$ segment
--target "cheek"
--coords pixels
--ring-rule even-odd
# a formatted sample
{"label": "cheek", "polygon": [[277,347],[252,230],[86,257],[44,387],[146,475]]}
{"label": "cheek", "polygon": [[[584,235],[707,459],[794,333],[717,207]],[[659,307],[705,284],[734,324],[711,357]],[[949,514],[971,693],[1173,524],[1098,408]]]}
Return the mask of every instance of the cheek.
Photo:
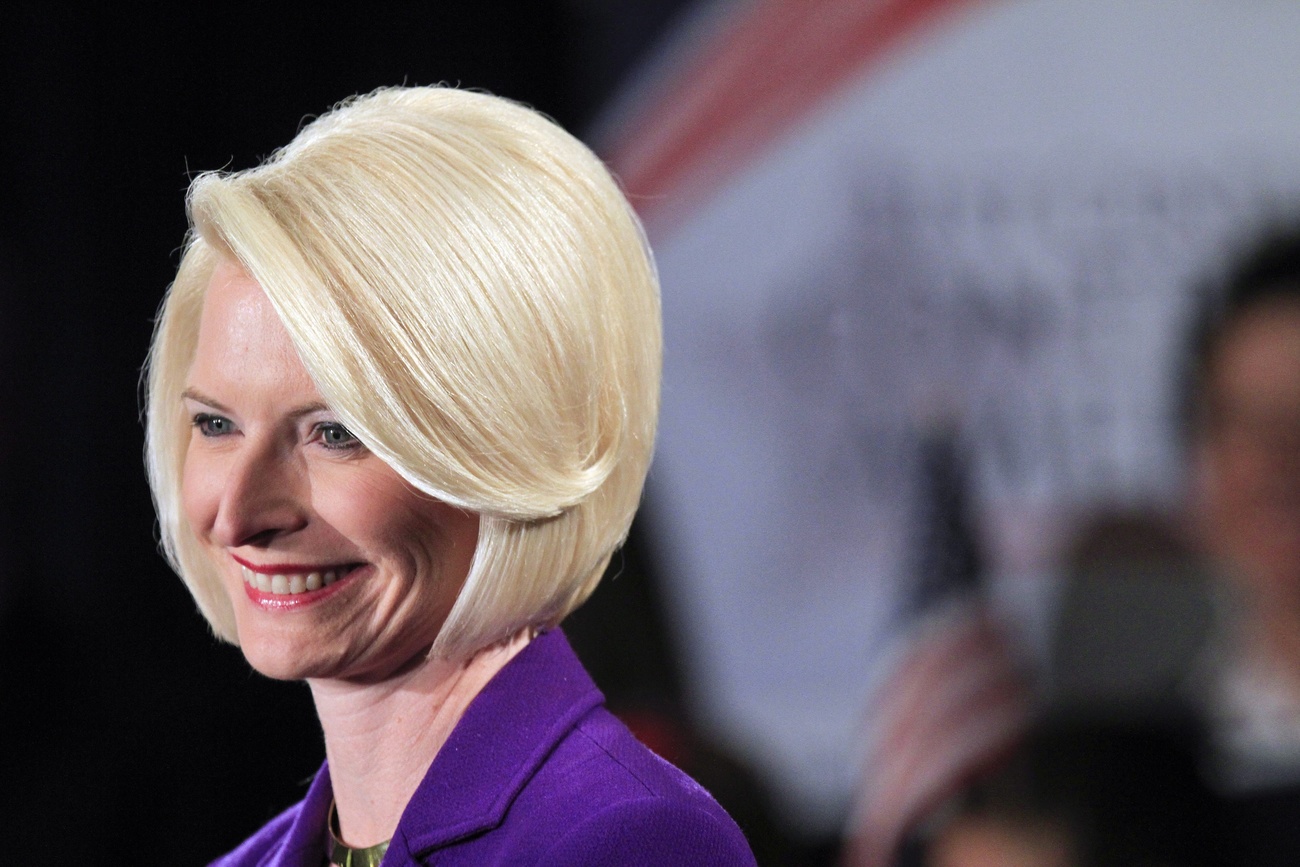
{"label": "cheek", "polygon": [[188,451],[183,467],[181,483],[181,505],[183,513],[191,529],[202,538],[214,523],[221,490],[221,483],[213,466],[192,451]]}
{"label": "cheek", "polygon": [[1242,501],[1253,481],[1256,474],[1247,455],[1234,443],[1221,441],[1203,447],[1196,465],[1196,475],[1198,499],[1207,512],[1221,519],[1238,511]]}
{"label": "cheek", "polygon": [[372,528],[372,537],[383,547],[407,562],[421,580],[436,582],[440,592],[458,590],[467,574],[477,542],[478,517],[425,497],[403,483],[403,489],[392,496],[373,501],[373,517],[383,517]]}
{"label": "cheek", "polygon": [[388,467],[376,460],[362,471],[357,467],[321,467],[311,478],[311,509],[317,520],[350,543],[363,559],[384,563],[404,588],[420,583],[422,591],[433,591],[440,596],[459,589],[468,572],[477,543],[479,519],[420,493]]}
{"label": "cheek", "polygon": [[408,561],[420,547],[420,541],[429,531],[418,511],[416,497],[402,480],[385,467],[360,473],[349,467],[342,473],[336,467],[324,466],[313,474],[311,486],[311,507],[320,522],[351,542],[369,559]]}
{"label": "cheek", "polygon": [[438,541],[442,548],[440,554],[444,579],[454,584],[458,591],[467,576],[477,548],[480,521],[478,515],[466,513],[441,503],[437,503],[428,519],[436,522],[439,527]]}
{"label": "cheek", "polygon": [[1237,495],[1233,489],[1233,477],[1223,448],[1202,444],[1192,464],[1190,502],[1198,544],[1203,553],[1218,558],[1231,558],[1237,543],[1238,528],[1234,525],[1241,509],[1235,502]]}

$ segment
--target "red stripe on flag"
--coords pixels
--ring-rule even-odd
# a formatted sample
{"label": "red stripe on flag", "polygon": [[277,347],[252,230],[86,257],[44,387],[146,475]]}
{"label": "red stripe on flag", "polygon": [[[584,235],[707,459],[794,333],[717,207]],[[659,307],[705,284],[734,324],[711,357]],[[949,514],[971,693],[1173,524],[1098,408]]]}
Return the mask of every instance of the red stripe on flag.
{"label": "red stripe on flag", "polygon": [[996,625],[980,611],[949,611],[947,615],[919,629],[903,662],[877,695],[880,721],[844,863],[856,867],[883,867],[891,862],[904,836],[936,807],[1009,752],[1021,736],[1029,713],[1030,692],[1015,661],[1012,648]]}
{"label": "red stripe on flag", "polygon": [[[991,665],[996,673],[1005,667],[1004,657],[1007,652],[1005,644],[988,623],[981,618],[941,632],[935,636],[919,639],[922,643],[920,650],[914,653],[892,681],[891,688],[883,692],[891,699],[891,716],[900,721],[908,721],[907,727],[893,733],[893,737],[909,738],[915,720],[922,719],[925,710],[934,706],[937,689],[953,689],[957,675],[969,676],[982,672],[982,665]],[[882,745],[883,750],[897,748],[901,744],[887,739]]]}
{"label": "red stripe on flag", "polygon": [[[672,196],[674,208],[704,195],[819,104],[831,91],[945,10],[970,0],[760,0],[749,14],[681,76],[665,94],[620,136],[608,159],[630,195],[647,218]],[[689,180],[689,194],[682,187]]]}

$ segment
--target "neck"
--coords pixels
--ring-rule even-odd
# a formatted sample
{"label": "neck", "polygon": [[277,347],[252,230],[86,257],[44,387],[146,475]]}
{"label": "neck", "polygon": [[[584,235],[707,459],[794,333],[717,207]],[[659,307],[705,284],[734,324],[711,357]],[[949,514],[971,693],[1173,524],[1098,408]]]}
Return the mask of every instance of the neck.
{"label": "neck", "polygon": [[529,642],[527,630],[506,641],[483,650],[461,663],[429,658],[394,677],[376,684],[331,680],[308,681],[322,726],[340,827],[340,838],[352,847],[367,847],[391,838],[403,811],[438,753],[472,700],[501,668]]}

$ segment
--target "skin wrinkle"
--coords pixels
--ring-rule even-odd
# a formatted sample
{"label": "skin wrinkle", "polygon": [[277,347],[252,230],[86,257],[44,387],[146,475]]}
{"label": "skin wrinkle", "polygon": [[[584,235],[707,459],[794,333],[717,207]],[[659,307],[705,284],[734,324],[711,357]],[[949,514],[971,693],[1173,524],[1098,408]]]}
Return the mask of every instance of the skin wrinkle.
{"label": "skin wrinkle", "polygon": [[[528,643],[527,635],[523,632],[507,642],[490,647],[467,662],[457,663],[431,658],[410,671],[375,686],[322,680],[308,680],[323,726],[343,839],[353,846],[368,846],[391,838],[401,813],[439,750],[474,697],[499,669]],[[429,755],[429,762],[416,758]],[[390,815],[391,821],[376,818]]]}

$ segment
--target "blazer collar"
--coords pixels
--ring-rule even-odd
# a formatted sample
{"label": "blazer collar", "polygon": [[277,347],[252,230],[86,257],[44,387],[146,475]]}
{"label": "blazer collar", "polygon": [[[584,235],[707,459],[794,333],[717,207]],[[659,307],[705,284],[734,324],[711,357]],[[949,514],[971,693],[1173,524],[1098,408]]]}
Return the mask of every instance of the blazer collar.
{"label": "blazer collar", "polygon": [[302,803],[294,815],[288,831],[280,845],[270,848],[258,862],[258,867],[279,867],[283,865],[322,864],[326,856],[325,837],[333,796],[328,767],[326,763],[315,776]]}
{"label": "blazer collar", "polygon": [[406,848],[412,858],[501,824],[509,807],[552,750],[584,715],[604,701],[559,628],[537,636],[499,672],[474,699],[433,762],[403,814],[390,848]]}

